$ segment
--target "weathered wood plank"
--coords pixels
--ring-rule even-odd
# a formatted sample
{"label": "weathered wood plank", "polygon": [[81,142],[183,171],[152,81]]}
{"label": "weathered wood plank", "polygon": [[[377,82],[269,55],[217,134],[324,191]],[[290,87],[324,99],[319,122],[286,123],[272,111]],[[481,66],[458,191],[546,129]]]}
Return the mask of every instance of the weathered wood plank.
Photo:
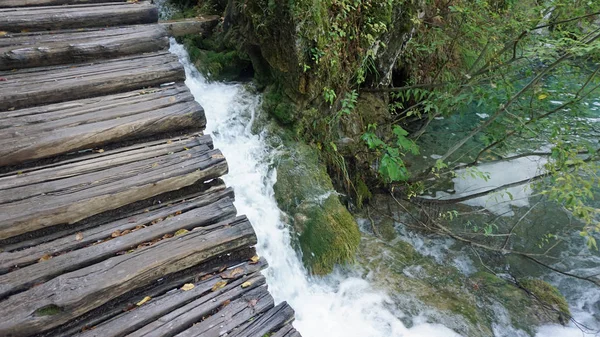
{"label": "weathered wood plank", "polygon": [[0,7],[21,7],[44,6],[60,5],[81,4],[99,3],[120,2],[126,2],[126,0],[0,0]]}
{"label": "weathered wood plank", "polygon": [[83,64],[75,66],[57,66],[42,68],[23,69],[16,71],[0,72],[0,76],[5,80],[0,82],[0,111],[10,110],[105,95],[149,87],[169,82],[179,82],[185,79],[184,71],[176,56],[166,52],[160,52],[127,57],[90,64]]}
{"label": "weathered wood plank", "polygon": [[[177,321],[172,326],[191,325],[193,326],[175,336],[180,337],[193,337],[197,336],[208,337],[219,337],[229,333],[242,324],[254,316],[268,310],[273,307],[274,301],[272,297],[268,292],[266,287],[259,287],[244,294],[241,298],[234,300],[223,306],[223,302],[217,303],[213,302],[208,304],[200,305],[184,312],[178,312],[179,317],[170,317]],[[132,333],[131,337],[149,336],[173,336],[165,331],[161,331],[157,335],[156,331],[149,330]],[[202,317],[219,308],[221,306],[220,310],[211,316],[201,321]]]}
{"label": "weathered wood plank", "polygon": [[58,277],[22,293],[15,295],[0,303],[0,316],[4,318],[0,323],[0,335],[25,336],[41,332],[63,324],[103,304],[136,288],[144,286],[165,275],[188,268],[221,254],[255,244],[256,238],[249,222],[245,218],[225,226],[213,225],[179,236],[161,241],[154,245],[131,253],[111,258],[105,261]]}
{"label": "weathered wood plank", "polygon": [[14,117],[0,118],[0,141],[4,144],[0,151],[0,165],[11,165],[34,159],[44,158],[81,149],[96,147],[105,144],[179,130],[202,129],[206,123],[204,111],[185,86],[181,84],[167,88],[158,89],[154,91],[137,91],[124,94],[100,97],[92,99],[62,103],[10,112]]}
{"label": "weathered wood plank", "polygon": [[294,319],[294,310],[285,302],[283,302],[271,309],[263,315],[251,322],[246,323],[227,336],[233,337],[263,337],[266,333],[274,332],[286,325],[291,323]]}
{"label": "weathered wood plank", "polygon": [[[155,224],[149,223],[145,227],[107,241],[57,256],[48,260],[28,266],[0,276],[0,298],[8,296],[50,279],[56,276],[94,264],[117,254],[142,245],[151,244],[156,240],[160,240],[166,235],[174,236],[178,230],[191,230],[198,227],[208,226],[220,221],[224,221],[235,218],[236,210],[231,200],[226,198],[209,205],[191,210],[187,212],[179,214]],[[111,239],[110,234],[102,239]]]}
{"label": "weathered wood plank", "polygon": [[[127,334],[138,335],[152,334],[154,327],[163,331],[164,336],[176,334],[189,326],[181,327],[173,326],[171,317],[176,318],[187,311],[188,306],[195,307],[204,303],[215,303],[219,306],[228,299],[235,299],[247,291],[265,284],[265,278],[257,272],[267,267],[266,261],[262,260],[255,264],[246,263],[239,266],[235,266],[221,273],[207,279],[195,283],[193,289],[186,291],[179,289],[171,291],[160,297],[154,298],[148,303],[132,312],[126,312],[115,318],[101,324],[92,329],[75,336],[82,337],[110,337],[123,336]],[[218,286],[224,279],[228,281],[227,285],[213,292],[212,287]],[[241,288],[242,283],[250,282],[250,286],[246,288]]]}
{"label": "weathered wood plank", "polygon": [[28,33],[9,35],[0,38],[0,70],[8,70],[22,68],[78,63],[158,51],[168,48],[168,37],[165,29],[159,25],[137,25],[137,26],[79,31],[70,31],[58,34],[45,32],[39,33]]}
{"label": "weathered wood plank", "polygon": [[[0,240],[35,230],[64,223],[73,223],[96,214],[123,206],[130,203],[191,185],[198,181],[204,181],[216,178],[227,172],[227,165],[220,151],[207,149],[205,145],[180,148],[179,152],[172,152],[153,158],[149,158],[121,165],[110,166],[112,162],[106,162],[102,169],[87,166],[85,162],[79,163],[86,167],[87,173],[72,176],[53,169],[58,178],[31,185],[25,185],[4,189],[0,195]],[[8,180],[7,185],[15,184]],[[20,184],[27,184],[22,179]],[[127,156],[122,153],[117,156]],[[8,176],[1,179],[6,181]]]}
{"label": "weathered wood plank", "polygon": [[36,7],[0,8],[0,31],[14,32],[31,31],[56,30],[63,29],[84,28],[156,23],[158,19],[158,9],[147,1],[138,3],[104,4],[96,6],[92,5],[83,5]]}
{"label": "weathered wood plank", "polygon": [[272,337],[301,337],[301,335],[295,330],[291,324],[287,324],[282,328],[275,333],[269,336]]}
{"label": "weathered wood plank", "polygon": [[163,21],[158,24],[165,28],[169,35],[175,37],[184,36],[189,34],[193,34],[205,36],[211,32],[215,28],[219,22],[221,17],[218,15],[211,15],[209,16],[172,21]]}
{"label": "weathered wood plank", "polygon": [[66,252],[88,246],[112,236],[112,233],[119,232],[130,231],[139,226],[144,226],[153,222],[160,221],[181,212],[183,213],[196,208],[205,206],[225,198],[233,198],[233,190],[230,188],[225,188],[224,184],[219,184],[211,187],[198,196],[189,199],[173,205],[170,205],[166,202],[159,204],[157,208],[152,210],[133,212],[127,217],[76,233],[72,233],[66,236],[62,237],[24,249],[13,251],[6,251],[0,252],[0,273],[6,273],[10,268],[22,267],[35,263],[45,256],[54,256]]}

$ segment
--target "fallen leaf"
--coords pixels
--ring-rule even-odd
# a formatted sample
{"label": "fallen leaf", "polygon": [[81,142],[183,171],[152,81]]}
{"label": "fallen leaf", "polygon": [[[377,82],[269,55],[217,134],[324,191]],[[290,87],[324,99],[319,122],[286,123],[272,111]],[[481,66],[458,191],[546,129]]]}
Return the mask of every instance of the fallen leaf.
{"label": "fallen leaf", "polygon": [[37,262],[41,262],[46,261],[51,259],[52,257],[52,256],[47,254],[43,256],[39,259],[40,260]]}
{"label": "fallen leaf", "polygon": [[6,31],[0,31],[0,36],[4,36],[8,34]]}
{"label": "fallen leaf", "polygon": [[251,263],[251,264],[255,264],[259,262],[260,258],[260,257],[256,255],[254,256],[250,259]]}
{"label": "fallen leaf", "polygon": [[124,230],[121,234],[121,235],[125,235],[130,233],[132,231],[128,229],[126,230]]}
{"label": "fallen leaf", "polygon": [[174,142],[172,140],[168,140],[167,143],[167,144],[171,144]]}
{"label": "fallen leaf", "polygon": [[248,281],[246,282],[244,282],[241,286],[242,288],[246,288],[252,285],[252,282]]}
{"label": "fallen leaf", "polygon": [[244,269],[238,267],[232,270],[227,271],[220,276],[224,279],[230,279],[234,278],[238,275],[240,275],[244,273]]}
{"label": "fallen leaf", "polygon": [[169,98],[169,102],[173,103],[176,102],[176,98],[173,96]]}
{"label": "fallen leaf", "polygon": [[104,149],[99,149],[94,152],[100,153],[104,153]]}
{"label": "fallen leaf", "polygon": [[173,236],[173,234],[166,234],[161,238],[165,239],[172,238]]}
{"label": "fallen leaf", "polygon": [[543,100],[549,96],[545,94],[540,94],[538,97],[539,100]]}
{"label": "fallen leaf", "polygon": [[7,79],[3,77],[0,77],[0,82],[8,81],[7,80]]}
{"label": "fallen leaf", "polygon": [[75,239],[78,241],[84,240],[83,239],[83,233],[79,232],[76,235]]}
{"label": "fallen leaf", "polygon": [[183,235],[189,232],[189,231],[185,229],[181,229],[175,232],[175,236]]}
{"label": "fallen leaf", "polygon": [[112,234],[111,232],[111,237],[115,238],[120,236],[121,235],[121,231],[119,230],[114,231]]}
{"label": "fallen leaf", "polygon": [[214,275],[210,274],[208,274],[203,276],[199,279],[203,281],[208,279],[212,277]]}
{"label": "fallen leaf", "polygon": [[212,287],[212,291],[215,291],[224,287],[227,285],[227,281],[218,281],[220,282],[216,282],[214,286]]}
{"label": "fallen leaf", "polygon": [[253,307],[257,304],[258,300],[257,299],[253,299],[249,301],[248,302],[248,307]]}
{"label": "fallen leaf", "polygon": [[213,159],[224,159],[225,157],[221,154],[215,154],[211,156]]}
{"label": "fallen leaf", "polygon": [[140,302],[136,303],[137,306],[140,306],[146,303],[151,300],[151,297],[147,296],[143,298]]}
{"label": "fallen leaf", "polygon": [[182,214],[182,211],[178,211],[174,213],[176,214],[174,215],[178,215]]}
{"label": "fallen leaf", "polygon": [[223,302],[221,306],[222,307],[224,307],[230,304],[231,300],[227,300]]}
{"label": "fallen leaf", "polygon": [[186,291],[192,290],[195,287],[194,284],[190,283],[186,283],[188,284],[184,284],[184,285],[181,289],[181,290]]}
{"label": "fallen leaf", "polygon": [[221,268],[220,266],[219,273],[220,273],[227,269],[227,266],[222,266]]}

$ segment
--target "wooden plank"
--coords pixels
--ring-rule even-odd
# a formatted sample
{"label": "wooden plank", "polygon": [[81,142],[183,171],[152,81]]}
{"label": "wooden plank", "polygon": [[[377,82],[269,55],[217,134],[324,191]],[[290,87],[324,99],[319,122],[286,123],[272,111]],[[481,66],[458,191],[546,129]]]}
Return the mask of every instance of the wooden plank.
{"label": "wooden plank", "polygon": [[[193,309],[203,305],[208,308],[217,308],[227,301],[238,298],[247,291],[265,285],[265,278],[257,272],[267,267],[265,260],[261,260],[256,264],[246,263],[240,266],[234,266],[225,272],[195,283],[193,289],[186,291],[179,289],[170,292],[158,298],[153,299],[145,305],[131,312],[126,312],[115,318],[95,327],[95,328],[76,335],[80,337],[113,337],[131,334],[130,336],[171,336],[189,327],[187,319],[193,323],[198,317],[188,313]],[[224,273],[230,273],[234,270],[244,270],[227,279],[228,284],[212,292],[212,287],[218,287],[223,280]],[[251,285],[245,288],[240,286],[247,282]]]}
{"label": "wooden plank", "polygon": [[225,198],[233,198],[233,189],[224,187],[224,183],[211,187],[198,196],[172,205],[165,201],[152,210],[134,212],[123,218],[76,233],[72,232],[65,236],[20,250],[0,252],[0,273],[6,273],[10,268],[23,267],[35,263],[45,256],[56,256],[66,252],[85,247],[111,237],[112,233],[131,231],[140,226],[145,226],[154,222],[161,221],[180,212],[186,212],[192,209],[205,206]]}
{"label": "wooden plank", "polygon": [[21,7],[44,6],[60,5],[81,4],[98,3],[121,2],[126,2],[126,0],[0,0],[0,7]]}
{"label": "wooden plank", "polygon": [[85,31],[70,31],[62,33],[28,33],[9,35],[0,38],[0,70],[9,70],[13,69],[85,62],[118,57],[129,55],[154,52],[168,48],[169,43],[166,31],[161,25],[138,25],[127,27],[89,30]]}
{"label": "wooden plank", "polygon": [[37,159],[116,142],[179,130],[202,129],[206,123],[204,111],[184,85],[180,84],[166,88],[157,89],[153,92],[148,90],[62,103],[10,112],[7,116],[17,116],[0,118],[0,139],[3,143],[0,153],[0,165],[12,165],[33,159]]}
{"label": "wooden plank", "polygon": [[[185,322],[187,326],[193,324],[190,328],[174,336],[181,337],[193,337],[197,336],[208,337],[218,337],[226,334],[229,336],[233,330],[253,317],[273,307],[274,301],[272,297],[268,292],[266,287],[259,287],[246,293],[241,297],[223,306],[223,302],[217,303],[214,302],[198,306],[188,311],[179,313],[180,317],[169,317],[178,320],[172,326],[181,326]],[[157,332],[150,330],[143,330],[129,335],[130,337],[151,336],[173,336],[170,334],[166,334],[169,330]],[[220,308],[217,312],[204,320],[200,321],[203,317]]]}
{"label": "wooden plank", "polygon": [[57,66],[42,68],[23,69],[12,72],[0,72],[0,76],[5,80],[0,82],[0,111],[10,110],[61,102],[116,93],[154,86],[165,83],[182,81],[186,78],[183,69],[176,56],[166,52],[154,53],[132,56],[90,64],[83,64],[75,66]]}
{"label": "wooden plank", "polygon": [[[227,172],[227,165],[224,157],[219,150],[210,150],[204,145],[190,144],[191,147],[180,147],[178,152],[172,151],[162,155],[124,164],[114,164],[109,161],[104,163],[102,168],[91,166],[85,162],[78,163],[83,169],[68,168],[67,173],[59,168],[54,168],[47,172],[38,173],[51,177],[40,183],[25,185],[28,181],[18,178],[11,181],[5,176],[0,181],[9,186],[0,193],[0,240],[32,231],[64,223],[74,223],[88,217],[126,205],[130,203],[191,185],[199,181],[205,181],[219,177]],[[119,157],[126,157],[127,153],[118,153],[116,158],[119,163]]]}
{"label": "wooden plank", "polygon": [[287,324],[282,328],[278,331],[270,336],[271,337],[301,337],[301,335],[295,330],[291,324]]}
{"label": "wooden plank", "polygon": [[157,224],[148,223],[143,227],[112,239],[111,235],[101,238],[106,241],[64,254],[55,257],[14,271],[0,276],[0,298],[2,298],[27,289],[35,284],[39,284],[59,275],[94,264],[115,255],[137,247],[141,245],[150,245],[167,236],[173,236],[180,230],[190,230],[234,218],[236,211],[230,198],[226,198],[209,205],[191,210],[187,212],[175,215],[171,218],[155,223]]}
{"label": "wooden plank", "polygon": [[13,296],[0,303],[0,316],[4,318],[0,323],[0,335],[25,336],[51,329],[67,322],[105,303],[134,289],[147,285],[165,275],[191,267],[219,255],[255,244],[256,238],[250,223],[243,218],[226,226],[218,225],[207,227],[179,236],[161,241],[156,244],[125,255],[117,256],[100,263],[60,276],[27,291]]}
{"label": "wooden plank", "polygon": [[148,2],[142,2],[134,3],[130,2],[121,4],[83,5],[61,6],[4,8],[0,8],[0,31],[15,32],[52,30],[115,26],[154,23],[158,22],[158,9]]}
{"label": "wooden plank", "polygon": [[262,337],[267,334],[278,330],[284,326],[291,323],[294,319],[294,310],[285,302],[283,302],[271,309],[263,315],[256,319],[241,326],[233,332],[227,335],[230,337]]}

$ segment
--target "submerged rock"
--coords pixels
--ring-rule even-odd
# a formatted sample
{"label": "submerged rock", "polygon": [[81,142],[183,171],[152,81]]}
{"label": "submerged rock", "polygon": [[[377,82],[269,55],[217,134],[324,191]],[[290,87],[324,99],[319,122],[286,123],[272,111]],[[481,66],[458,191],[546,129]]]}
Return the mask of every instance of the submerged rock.
{"label": "submerged rock", "polygon": [[[368,277],[376,284],[388,290],[399,308],[410,314],[427,316],[430,321],[444,325],[467,337],[494,336],[494,330],[507,324],[532,336],[539,325],[547,323],[564,323],[564,318],[568,316],[568,306],[566,316],[560,315],[556,311],[547,309],[554,307],[565,309],[566,302],[557,290],[543,281],[537,280],[525,281],[522,285],[531,284],[535,290],[531,290],[541,302],[535,299],[529,292],[488,272],[478,272],[469,276],[462,274],[456,267],[439,264],[431,257],[421,255],[408,243],[397,239],[387,243],[371,236],[363,235],[358,254],[358,260],[368,271]],[[507,317],[500,317],[507,313]]]}

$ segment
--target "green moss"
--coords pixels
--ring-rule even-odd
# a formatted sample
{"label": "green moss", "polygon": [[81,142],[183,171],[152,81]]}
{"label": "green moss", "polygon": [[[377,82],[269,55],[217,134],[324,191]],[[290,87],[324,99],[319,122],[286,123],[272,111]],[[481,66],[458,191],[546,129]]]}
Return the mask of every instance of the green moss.
{"label": "green moss", "polygon": [[559,311],[563,316],[570,317],[571,315],[568,304],[565,298],[558,289],[546,282],[538,279],[529,279],[525,280],[521,280],[520,283],[523,287],[533,294],[536,298],[544,304]]}
{"label": "green moss", "polygon": [[288,138],[284,137],[284,144],[291,152],[282,155],[277,166],[277,181],[274,187],[275,197],[281,209],[289,214],[299,238],[300,247],[303,253],[303,260],[307,269],[316,274],[326,274],[332,271],[334,265],[346,263],[353,260],[360,241],[360,233],[353,217],[341,203],[333,188],[332,183],[324,167],[319,161],[318,153],[307,145],[299,142],[294,142]]}
{"label": "green moss", "polygon": [[303,253],[304,262],[313,273],[323,275],[331,272],[335,264],[341,264],[354,260],[354,256],[360,242],[360,235],[356,223],[351,215],[339,201],[337,196],[332,194],[320,205],[311,205],[306,213],[307,219],[304,223],[304,230],[300,237],[300,243]]}
{"label": "green moss", "polygon": [[40,316],[52,316],[60,313],[62,310],[61,308],[55,305],[51,304],[38,309],[35,311],[35,315]]}
{"label": "green moss", "polygon": [[263,108],[269,115],[274,117],[279,122],[285,125],[293,123],[295,119],[296,109],[296,105],[285,95],[280,86],[274,85],[267,90],[263,97]]}

